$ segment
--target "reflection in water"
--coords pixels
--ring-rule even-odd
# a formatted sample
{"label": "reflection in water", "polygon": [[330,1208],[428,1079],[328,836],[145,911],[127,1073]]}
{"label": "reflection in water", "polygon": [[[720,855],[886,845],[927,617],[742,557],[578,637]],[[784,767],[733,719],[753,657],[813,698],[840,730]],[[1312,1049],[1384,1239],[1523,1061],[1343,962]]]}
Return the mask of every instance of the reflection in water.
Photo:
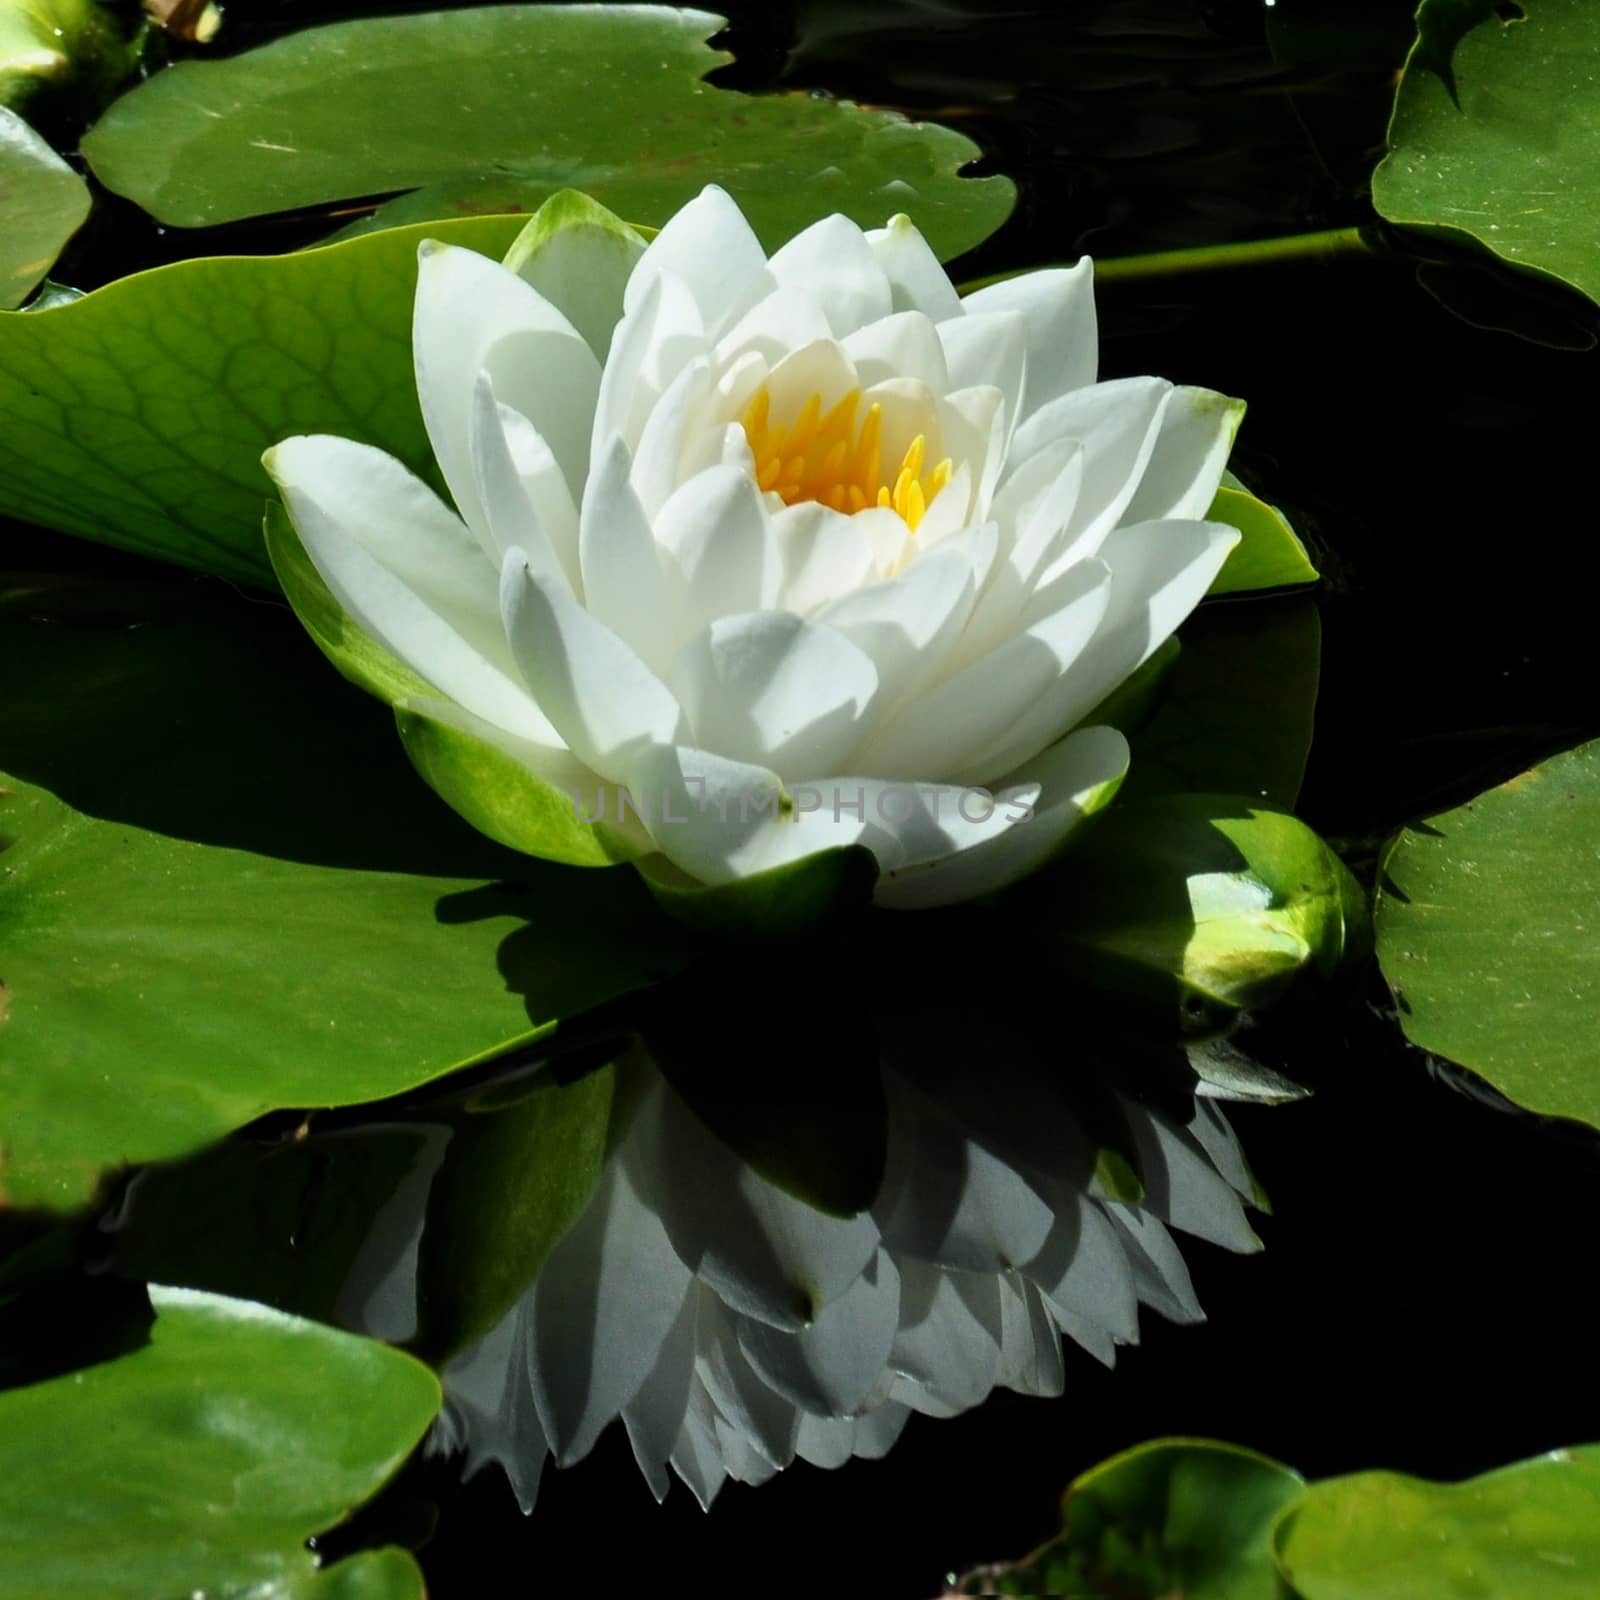
{"label": "reflection in water", "polygon": [[[503,1463],[525,1508],[531,1507],[547,1454],[565,1466],[586,1456],[604,1427],[621,1417],[641,1469],[658,1498],[667,1492],[669,1466],[707,1506],[726,1479],[759,1484],[798,1458],[824,1468],[887,1452],[912,1411],[947,1418],[980,1403],[996,1386],[1048,1397],[1064,1390],[1063,1335],[1109,1365],[1118,1344],[1136,1341],[1140,1303],[1182,1323],[1202,1317],[1169,1225],[1238,1251],[1256,1247],[1241,1206],[1252,1184],[1221,1112],[1200,1099],[1187,1123],[1119,1099],[1141,1159],[1146,1202],[1116,1201],[1094,1177],[1095,1155],[1078,1127],[1036,1123],[1037,1106],[1006,1102],[1011,1134],[967,1126],[897,1073],[887,1074],[891,1138],[882,1193],[867,1215],[828,1217],[765,1180],[710,1134],[658,1071],[636,1060],[643,1094],[586,1210],[526,1293],[488,1336],[445,1368],[447,1404],[434,1447],[465,1450],[470,1471],[493,1459]],[[376,1293],[374,1311],[395,1293],[393,1278]]]}
{"label": "reflection in water", "polygon": [[[619,1417],[658,1498],[675,1473],[706,1506],[727,1479],[759,1484],[797,1459],[828,1467],[887,1452],[912,1412],[947,1418],[978,1404],[997,1386],[1044,1397],[1065,1389],[1075,1345],[1106,1364],[1137,1336],[1140,1305],[1181,1323],[1202,1317],[1171,1228],[1240,1252],[1258,1247],[1243,1210],[1256,1191],[1230,1128],[1175,1048],[1136,1047],[1081,1000],[1012,973],[1014,994],[1045,994],[1049,1002],[996,1014],[993,984],[884,983],[881,965],[869,975],[878,1002],[851,1022],[801,1017],[776,1038],[773,987],[713,973],[709,986],[665,986],[533,1075],[361,1127],[332,1127],[251,1151],[235,1146],[136,1179],[116,1228],[119,1271],[257,1297],[443,1357],[447,1402],[430,1447],[465,1454],[468,1471],[500,1461],[525,1509],[532,1506],[546,1458],[575,1463]],[[527,1242],[562,1204],[573,1220],[549,1250]],[[838,1151],[852,1151],[861,1173],[837,1173]],[[828,1214],[790,1189],[833,1203]]]}

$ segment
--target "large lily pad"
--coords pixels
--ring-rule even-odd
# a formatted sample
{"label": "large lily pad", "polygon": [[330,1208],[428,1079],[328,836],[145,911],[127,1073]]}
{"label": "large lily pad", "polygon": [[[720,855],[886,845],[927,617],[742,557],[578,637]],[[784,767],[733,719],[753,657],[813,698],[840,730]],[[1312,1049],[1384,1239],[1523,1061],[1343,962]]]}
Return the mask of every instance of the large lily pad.
{"label": "large lily pad", "polygon": [[186,1290],[153,1289],[156,1315],[147,1345],[115,1359],[0,1394],[0,1571],[7,1600],[61,1600],[70,1594],[145,1600],[154,1595],[248,1595],[266,1600],[421,1600],[420,1572],[401,1550],[375,1551],[321,1571],[304,1541],[343,1519],[394,1474],[440,1405],[439,1385],[425,1367],[397,1351],[252,1304]]}
{"label": "large lily pad", "polygon": [[1527,0],[1526,5],[1495,4],[1490,0],[1424,0],[1418,14],[1419,37],[1402,77],[1389,132],[1390,151],[1373,178],[1376,209],[1392,222],[1439,232],[1488,250],[1516,266],[1541,272],[1600,300],[1600,253],[1595,236],[1596,171],[1600,164],[1600,82],[1593,67],[1600,44],[1600,18],[1590,0]]}
{"label": "large lily pad", "polygon": [[1600,1128],[1600,1036],[1595,1029],[1600,997],[1600,741],[1548,760],[1464,805],[1403,832],[1388,857],[1377,908],[1378,954],[1395,995],[1403,1028],[1413,1043],[1474,1070],[1516,1103],[1538,1112],[1576,1118]]}
{"label": "large lily pad", "polygon": [[91,201],[87,185],[20,116],[0,105],[0,213],[5,219],[0,235],[0,309],[19,305],[46,274],[64,245],[88,216]]}
{"label": "large lily pad", "polygon": [[259,463],[262,452],[291,432],[333,432],[379,446],[423,474],[435,472],[415,393],[410,334],[418,243],[431,236],[501,256],[521,229],[521,218],[483,218],[391,232],[283,257],[193,259],[124,279],[50,310],[0,314],[0,512],[252,584],[273,585],[261,535],[262,507],[276,492]]}
{"label": "large lily pad", "polygon": [[1064,1532],[1019,1563],[974,1573],[961,1586],[967,1594],[1124,1596],[1137,1600],[1182,1596],[1184,1600],[1280,1600],[1270,1540],[1275,1519],[1303,1490],[1299,1475],[1268,1458],[1237,1447],[1198,1440],[1169,1439],[1140,1446],[1084,1472],[1067,1490],[1063,1505]]}
{"label": "large lily pad", "polygon": [[709,181],[734,193],[769,248],[831,210],[877,227],[895,212],[912,212],[935,247],[948,258],[979,243],[1006,218],[1015,196],[1009,179],[956,177],[979,149],[958,132],[803,93],[756,98],[707,86],[702,77],[732,58],[705,45],[724,21],[705,11],[638,5],[528,5],[356,20],[303,31],[229,60],[186,62],[156,75],[112,106],[83,145],[101,181],[170,224],[192,227],[389,191],[437,186],[408,201],[396,221],[530,209],[561,188],[580,188],[636,222],[658,225]]}
{"label": "large lily pad", "polygon": [[1276,1537],[1278,1561],[1300,1600],[1456,1600],[1473,1595],[1503,1600],[1588,1600],[1600,1568],[1600,1445],[1558,1451],[1457,1484],[1437,1484],[1389,1472],[1371,1472],[1317,1483],[1279,1525]]}
{"label": "large lily pad", "polygon": [[316,1107],[382,1098],[517,1042],[678,964],[680,943],[631,873],[560,868],[504,852],[454,818],[407,767],[388,713],[333,678],[285,608],[236,604],[219,615],[126,628],[0,621],[0,679],[29,689],[0,701],[0,832],[8,845],[0,888],[0,1029],[0,1181],[10,1202],[64,1206],[84,1200],[103,1168],[186,1152],[276,1106]]}

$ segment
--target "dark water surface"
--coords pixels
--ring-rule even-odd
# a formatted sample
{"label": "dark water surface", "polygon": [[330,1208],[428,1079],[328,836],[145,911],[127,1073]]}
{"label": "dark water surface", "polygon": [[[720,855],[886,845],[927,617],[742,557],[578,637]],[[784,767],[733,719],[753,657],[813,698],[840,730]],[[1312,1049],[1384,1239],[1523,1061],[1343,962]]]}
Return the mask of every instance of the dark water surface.
{"label": "dark water surface", "polygon": [[[1205,1433],[1257,1447],[1317,1476],[1374,1465],[1451,1478],[1600,1433],[1587,1296],[1600,1144],[1454,1093],[1401,1038],[1375,975],[1338,1002],[1314,995],[1262,1019],[1251,1047],[1317,1093],[1306,1103],[1228,1113],[1275,1208],[1259,1225],[1266,1253],[1246,1258],[1184,1241],[1208,1324],[1182,1329],[1145,1314],[1142,1341],[1110,1372],[1069,1349],[1065,1397],[1049,1403],[1006,1394],[951,1422],[914,1417],[888,1460],[826,1473],[798,1464],[758,1491],[729,1485],[707,1517],[680,1487],[658,1509],[616,1427],[578,1468],[546,1472],[535,1514],[525,1519],[495,1471],[461,1485],[448,1462],[416,1464],[341,1541],[415,1537],[438,1514],[422,1559],[438,1596],[684,1583],[787,1596],[829,1591],[931,1597],[947,1571],[1025,1550],[1052,1528],[1059,1487],[1092,1462],[1156,1433]],[[1550,751],[1600,733],[1594,618],[1600,571],[1594,504],[1596,355],[1471,327],[1419,283],[1416,257],[1397,245],[1364,258],[1106,284],[1100,293],[1103,376],[1150,371],[1244,396],[1251,405],[1233,465],[1292,517],[1322,565],[1323,676],[1302,815],[1357,856],[1398,823],[1453,803]],[[737,87],[811,89],[934,115],[968,132],[1023,189],[1015,219],[960,269],[968,276],[1093,253],[1103,258],[1369,223],[1362,180],[1379,153],[1388,100],[1410,33],[1410,3],[1101,0],[1025,6],[957,0],[729,4]],[[1434,286],[1487,321],[1507,321],[1567,344],[1593,343],[1583,310],[1483,269],[1457,267]],[[243,0],[228,9],[239,42],[351,11]],[[153,258],[187,243],[150,237],[134,247]],[[1070,1051],[1075,1015],[1063,1002],[1057,1026]]]}

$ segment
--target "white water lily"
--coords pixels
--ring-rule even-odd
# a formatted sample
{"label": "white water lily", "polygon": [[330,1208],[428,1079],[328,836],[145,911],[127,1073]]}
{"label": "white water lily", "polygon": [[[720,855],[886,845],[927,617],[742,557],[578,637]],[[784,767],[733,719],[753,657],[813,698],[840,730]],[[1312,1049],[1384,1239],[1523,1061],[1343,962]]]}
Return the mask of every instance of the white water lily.
{"label": "white water lily", "polygon": [[[1025,274],[960,298],[917,230],[903,216],[872,232],[832,215],[767,256],[732,200],[714,187],[683,208],[648,245],[592,201],[570,194],[548,203],[502,264],[459,246],[422,246],[413,344],[420,410],[455,511],[388,454],[341,437],[291,437],[266,457],[308,556],[348,616],[433,688],[403,707],[402,728],[423,773],[476,824],[523,849],[572,862],[661,856],[696,884],[725,885],[844,845],[864,845],[876,860],[879,904],[941,905],[999,888],[1036,868],[1121,781],[1129,756],[1121,733],[1083,720],[1161,644],[1205,594],[1239,535],[1205,519],[1243,407],[1219,395],[1146,376],[1099,382],[1091,264]],[[493,796],[471,763],[437,753],[496,752]]]}

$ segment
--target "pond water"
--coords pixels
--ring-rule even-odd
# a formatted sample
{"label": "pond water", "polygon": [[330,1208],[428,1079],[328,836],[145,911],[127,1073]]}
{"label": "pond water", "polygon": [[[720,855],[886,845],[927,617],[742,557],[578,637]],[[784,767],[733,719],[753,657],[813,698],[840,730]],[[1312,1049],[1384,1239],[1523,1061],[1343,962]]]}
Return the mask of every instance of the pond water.
{"label": "pond water", "polygon": [[[890,1058],[891,1174],[915,1170],[914,1124],[936,1152],[968,1138],[1012,1175],[1029,1170],[1041,1228],[1112,1204],[1094,1185],[1098,1133],[1116,1098],[1098,1074],[1145,1063],[1138,1138],[1175,1141],[1208,1176],[1173,1207],[1204,1323],[1184,1326],[1147,1309],[1112,1370],[1068,1339],[1054,1400],[1003,1392],[951,1419],[912,1414],[887,1455],[826,1472],[799,1463],[759,1488],[728,1484],[707,1517],[680,1484],[658,1508],[621,1428],[611,1427],[579,1466],[545,1470],[531,1517],[497,1468],[462,1481],[458,1458],[421,1459],[327,1548],[416,1541],[434,1593],[452,1596],[509,1570],[534,1587],[697,1580],[796,1596],[832,1587],[927,1598],[949,1572],[1028,1547],[1052,1527],[1060,1486],[1089,1464],[1154,1434],[1202,1434],[1246,1443],[1319,1476],[1376,1464],[1451,1479],[1600,1433],[1586,1287],[1600,1142],[1467,1095],[1402,1040],[1375,972],[1340,996],[1291,999],[1247,1027],[1250,1052],[1314,1093],[1292,1104],[1231,1106],[1162,1099],[1164,1078],[1085,998],[1002,961],[963,979],[978,1001],[934,1037],[895,1005],[940,984],[939,955],[900,951],[880,985],[850,983],[821,1028],[842,1061]],[[1579,310],[1486,267],[1430,267],[1374,226],[1372,252],[1222,273],[1106,274],[1099,294],[1103,376],[1155,371],[1250,401],[1233,466],[1292,518],[1322,567],[1320,693],[1299,814],[1370,870],[1384,835],[1600,730],[1592,615],[1600,568],[1593,509],[1595,337]],[[1089,252],[1106,259],[1371,223],[1363,192],[1411,28],[1410,4],[1079,0],[1027,6],[956,0],[727,4],[737,88],[814,90],[936,116],[970,134],[1023,191],[1016,217],[955,273],[968,278]],[[430,1176],[463,1120],[515,1129],[529,1112],[522,1078],[495,1069],[471,1090],[503,1108],[470,1116],[461,1100],[410,1103],[372,1126],[342,1114],[298,1140],[277,1123],[187,1166],[136,1180],[104,1237],[107,1266],[276,1301],[392,1337],[409,1338],[429,1260],[417,1243]],[[620,1088],[647,1108],[610,1164],[649,1198],[649,1136],[678,1151],[694,1141],[694,1078],[793,1049],[794,1022],[754,976],[736,1020],[715,1030],[693,997],[645,1027],[645,1053],[672,1060],[666,1088],[638,1045]],[[678,1267],[714,1236],[731,1252],[757,1235],[730,1169],[710,1213],[672,1223]],[[345,11],[242,2],[228,8],[239,45]],[[686,1291],[671,1305],[625,1319],[617,1347],[661,1348]],[[121,268],[191,248],[125,218]],[[1143,1300],[1182,1314],[1187,1291],[1125,1249]],[[1273,1210],[1244,1221],[1232,1127]],[[615,1037],[603,1030],[560,1066],[580,1093]],[[1043,1117],[1061,1129],[1058,1168],[1025,1146]],[[888,1271],[919,1255],[880,1213]],[[1055,1384],[1048,1339],[1030,1347],[1039,1389]],[[563,1278],[577,1307],[594,1270],[567,1260]],[[756,1356],[784,1372],[811,1371],[790,1349]],[[510,1396],[480,1370],[459,1392]],[[19,548],[60,555],[58,540],[18,533]],[[548,1364],[581,1319],[537,1344]],[[1042,1069],[1055,1059],[1076,1065],[1070,1091]],[[831,1233],[807,1262],[850,1253]],[[844,1121],[879,1112],[842,1100]],[[1241,1254],[1252,1226],[1266,1248]]]}

